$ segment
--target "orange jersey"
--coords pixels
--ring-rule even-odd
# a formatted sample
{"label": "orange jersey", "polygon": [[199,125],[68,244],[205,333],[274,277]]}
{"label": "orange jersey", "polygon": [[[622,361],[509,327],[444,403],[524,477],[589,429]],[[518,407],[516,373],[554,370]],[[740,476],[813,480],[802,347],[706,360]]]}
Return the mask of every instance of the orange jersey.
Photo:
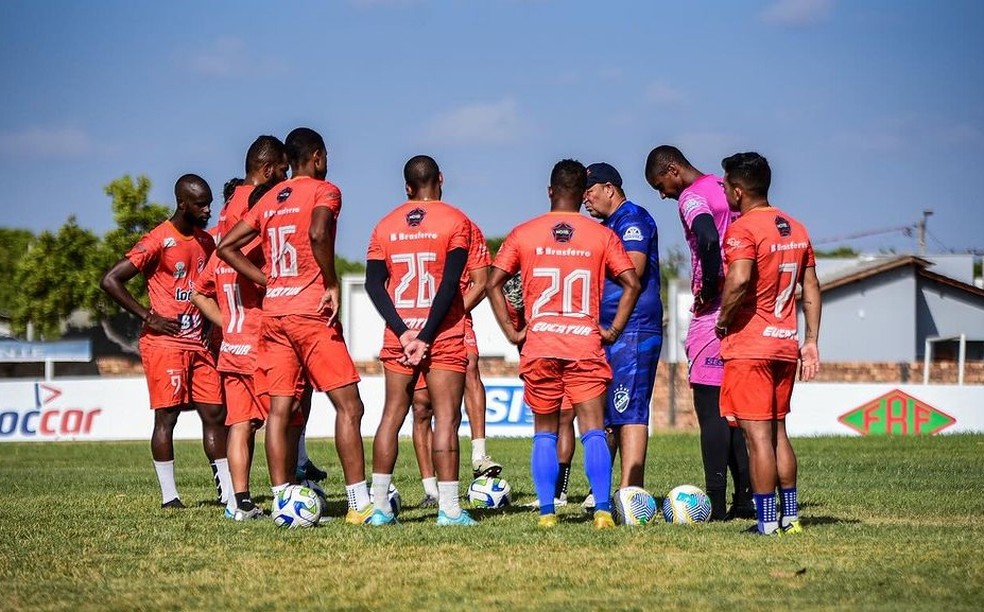
{"label": "orange jersey", "polygon": [[527,335],[521,354],[523,359],[550,357],[573,360],[605,358],[599,331],[600,304],[606,273],[614,277],[634,267],[617,235],[607,228],[578,213],[559,213],[551,212],[533,219],[515,228],[507,237],[492,264],[511,275],[521,270],[523,294],[526,307]]}
{"label": "orange jersey", "polygon": [[813,249],[807,232],[803,225],[778,209],[768,207],[751,210],[732,223],[724,235],[725,268],[739,260],[751,260],[755,263],[752,275],[753,287],[749,287],[721,345],[721,356],[726,359],[767,359],[785,361],[797,361],[798,355],[796,288],[802,282],[806,268],[816,266]]}
{"label": "orange jersey", "polygon": [[[325,290],[324,276],[313,254],[309,233],[314,209],[321,207],[327,208],[336,220],[341,210],[341,192],[333,183],[309,177],[297,177],[282,182],[265,194],[253,208],[244,214],[242,220],[259,232],[266,265],[267,286],[263,304],[264,314],[274,316],[292,314],[319,315],[318,306]],[[334,240],[335,225],[333,223],[331,240]]]}
{"label": "orange jersey", "polygon": [[143,236],[125,256],[146,277],[151,309],[160,316],[179,320],[180,330],[178,337],[163,334],[145,326],[141,333],[147,344],[183,347],[201,347],[203,340],[203,316],[190,301],[191,290],[215,248],[213,238],[203,230],[196,228],[191,236],[183,236],[170,221],[165,221]]}
{"label": "orange jersey", "polygon": [[[197,293],[216,299],[222,315],[223,322],[217,369],[223,372],[232,372],[252,375],[256,368],[256,350],[261,324],[263,294],[261,288],[239,274],[232,268],[213,254],[195,286]],[[255,239],[244,250],[247,257],[258,267],[263,267],[263,257],[259,240]]]}
{"label": "orange jersey", "polygon": [[249,196],[255,188],[255,186],[245,184],[237,186],[229,200],[220,211],[218,220],[216,225],[211,232],[217,244],[221,241],[222,236],[226,235],[233,226],[241,219],[248,209],[248,202]]}
{"label": "orange jersey", "polygon": [[468,259],[461,280],[461,289],[462,293],[466,293],[472,287],[471,272],[477,269],[486,268],[491,264],[491,260],[484,235],[476,224],[469,219],[471,240],[468,253]]}
{"label": "orange jersey", "polygon": [[[418,331],[422,329],[429,315],[433,299],[441,282],[448,253],[459,248],[470,249],[472,224],[465,214],[446,203],[438,201],[408,201],[396,208],[378,223],[371,236],[366,260],[383,260],[389,276],[387,289],[397,311],[409,329]],[[464,336],[464,306],[461,292],[458,292],[438,329],[433,344],[448,338]],[[397,335],[387,326],[384,333],[384,347],[402,348]]]}

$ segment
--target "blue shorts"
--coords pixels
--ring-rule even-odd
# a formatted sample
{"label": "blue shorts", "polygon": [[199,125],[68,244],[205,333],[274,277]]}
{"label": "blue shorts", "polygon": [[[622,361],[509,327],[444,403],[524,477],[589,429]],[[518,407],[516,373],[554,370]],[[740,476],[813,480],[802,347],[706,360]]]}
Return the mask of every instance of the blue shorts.
{"label": "blue shorts", "polygon": [[606,355],[613,372],[613,376],[608,389],[605,411],[605,427],[632,424],[649,425],[650,405],[662,343],[662,333],[640,331],[625,331],[615,343],[606,347]]}

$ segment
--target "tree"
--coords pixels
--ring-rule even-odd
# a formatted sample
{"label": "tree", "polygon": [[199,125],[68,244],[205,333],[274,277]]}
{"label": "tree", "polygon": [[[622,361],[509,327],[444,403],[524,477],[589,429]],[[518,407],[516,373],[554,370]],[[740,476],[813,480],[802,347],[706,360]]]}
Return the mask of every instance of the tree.
{"label": "tree", "polygon": [[486,240],[487,247],[491,256],[493,257],[497,254],[503,243],[505,239],[505,236],[498,236],[494,237],[487,237]]}
{"label": "tree", "polygon": [[849,259],[858,257],[859,252],[848,246],[842,246],[828,250],[815,250],[815,258],[842,258]]}
{"label": "tree", "polygon": [[29,246],[36,238],[30,230],[11,228],[0,228],[0,282],[0,312],[9,314],[12,310],[12,306],[17,292],[17,286],[13,281],[16,265],[27,251]]}
{"label": "tree", "polygon": [[15,265],[12,285],[16,288],[11,304],[11,319],[13,331],[19,334],[25,333],[28,323],[32,323],[41,337],[51,339],[60,336],[63,322],[84,300],[84,296],[91,281],[91,265],[99,248],[99,239],[92,231],[79,227],[74,216],[70,216],[65,224],[54,234],[48,231],[42,232]]}

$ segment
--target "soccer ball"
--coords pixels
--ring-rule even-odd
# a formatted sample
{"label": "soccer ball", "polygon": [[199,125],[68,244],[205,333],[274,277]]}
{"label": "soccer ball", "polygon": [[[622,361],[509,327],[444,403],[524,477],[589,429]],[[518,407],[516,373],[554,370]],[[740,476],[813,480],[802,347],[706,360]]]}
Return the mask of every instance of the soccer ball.
{"label": "soccer ball", "polygon": [[683,485],[673,488],[663,501],[662,512],[665,522],[681,524],[699,523],[708,521],[711,513],[711,503],[709,498],[700,488],[690,485]]}
{"label": "soccer ball", "polygon": [[657,514],[656,502],[652,495],[640,487],[630,486],[617,490],[614,496],[614,517],[617,523],[630,526],[645,525],[651,523]]}
{"label": "soccer ball", "polygon": [[310,488],[299,485],[289,485],[278,493],[273,500],[272,517],[276,525],[281,527],[294,528],[312,527],[318,524],[321,514],[321,503],[317,494]]}
{"label": "soccer ball", "polygon": [[[399,515],[402,508],[402,501],[400,493],[394,484],[390,483],[388,491],[388,495],[390,503],[390,510],[394,517]],[[374,502],[374,496],[372,490],[371,483],[369,489],[370,502]]]}
{"label": "soccer ball", "polygon": [[473,507],[495,509],[502,508],[510,504],[511,487],[508,482],[503,478],[479,477],[472,482],[468,489],[468,498]]}

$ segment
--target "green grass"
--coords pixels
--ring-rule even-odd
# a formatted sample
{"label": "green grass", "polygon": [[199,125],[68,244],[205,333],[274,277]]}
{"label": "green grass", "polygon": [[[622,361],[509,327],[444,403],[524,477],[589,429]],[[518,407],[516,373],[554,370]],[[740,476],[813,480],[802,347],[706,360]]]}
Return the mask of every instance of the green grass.
{"label": "green grass", "polygon": [[[479,514],[482,523],[473,529],[438,529],[433,512],[413,508],[422,495],[410,444],[402,444],[396,480],[405,504],[399,527],[379,529],[334,523],[310,530],[280,530],[269,521],[240,524],[224,520],[214,504],[209,470],[197,443],[177,445],[178,486],[189,510],[162,512],[147,443],[0,444],[0,609],[267,609],[483,609],[576,609],[727,608],[838,609],[979,609],[984,598],[984,466],[984,436],[958,435],[920,438],[833,438],[793,440],[800,460],[801,535],[776,540],[741,535],[748,521],[687,527],[663,524],[595,532],[576,504],[561,509],[561,524],[549,533],[536,529],[536,514],[518,506],[534,498],[528,467],[529,440],[490,440],[489,447],[514,489],[514,506],[504,512]],[[647,486],[658,495],[680,483],[702,484],[697,437],[689,434],[662,434],[651,439]],[[332,472],[327,487],[335,515],[345,510],[340,472],[330,441],[309,440],[315,461]],[[261,450],[253,480],[254,495],[269,501]],[[582,472],[572,475],[571,496],[579,502],[588,489]]]}

